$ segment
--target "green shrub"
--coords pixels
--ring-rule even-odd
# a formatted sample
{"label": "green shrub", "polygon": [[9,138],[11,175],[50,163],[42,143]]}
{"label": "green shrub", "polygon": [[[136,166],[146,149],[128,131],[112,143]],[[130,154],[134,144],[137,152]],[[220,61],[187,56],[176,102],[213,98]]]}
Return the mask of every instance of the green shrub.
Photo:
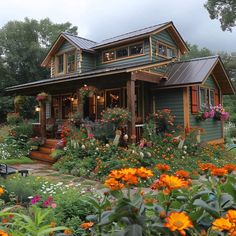
{"label": "green shrub", "polygon": [[16,125],[23,122],[23,118],[18,114],[20,113],[8,113],[7,116],[7,121],[9,125]]}
{"label": "green shrub", "polygon": [[231,128],[230,131],[230,136],[231,138],[235,138],[236,136],[236,128],[234,127],[235,128]]}

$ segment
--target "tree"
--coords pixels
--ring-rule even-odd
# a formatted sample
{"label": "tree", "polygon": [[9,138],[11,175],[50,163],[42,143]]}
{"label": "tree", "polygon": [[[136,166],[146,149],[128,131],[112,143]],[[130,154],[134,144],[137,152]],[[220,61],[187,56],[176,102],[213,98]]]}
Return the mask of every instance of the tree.
{"label": "tree", "polygon": [[[8,111],[9,113],[9,107],[5,104],[12,104],[12,100],[6,98],[2,98],[3,94],[4,88],[10,86],[45,79],[49,76],[49,71],[46,69],[41,67],[40,65],[50,46],[61,32],[67,32],[77,34],[77,27],[73,26],[69,22],[62,24],[57,24],[53,23],[47,18],[39,21],[32,19],[25,18],[24,21],[10,21],[0,29],[0,102],[1,116],[5,116]],[[3,100],[4,106],[1,105]]]}
{"label": "tree", "polygon": [[221,27],[223,31],[228,30],[228,31],[232,31],[232,29],[236,24],[236,1],[234,0],[208,0],[206,4],[204,6],[208,11],[211,19],[219,19],[220,23],[221,23]]}

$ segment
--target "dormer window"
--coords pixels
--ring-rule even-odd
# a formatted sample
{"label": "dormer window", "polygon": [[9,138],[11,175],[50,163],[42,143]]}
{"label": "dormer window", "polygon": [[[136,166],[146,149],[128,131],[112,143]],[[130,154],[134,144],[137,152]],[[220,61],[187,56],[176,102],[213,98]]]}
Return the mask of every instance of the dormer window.
{"label": "dormer window", "polygon": [[102,61],[104,62],[108,62],[112,61],[121,60],[129,57],[133,57],[140,56],[144,55],[144,49],[143,42],[139,43],[137,43],[121,47],[112,49],[107,51],[104,51],[102,54]]}
{"label": "dormer window", "polygon": [[63,73],[64,69],[64,55],[62,54],[63,55],[59,55],[58,58],[58,68],[57,72],[59,73]]}
{"label": "dormer window", "polygon": [[157,54],[162,57],[169,58],[176,57],[176,50],[175,48],[163,43],[159,42],[157,44]]}

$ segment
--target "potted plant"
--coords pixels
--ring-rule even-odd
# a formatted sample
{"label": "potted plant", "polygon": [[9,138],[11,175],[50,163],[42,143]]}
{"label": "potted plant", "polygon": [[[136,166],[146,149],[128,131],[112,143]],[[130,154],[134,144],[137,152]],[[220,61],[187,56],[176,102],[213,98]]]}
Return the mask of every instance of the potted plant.
{"label": "potted plant", "polygon": [[36,97],[36,100],[40,102],[46,101],[48,98],[48,94],[44,92],[39,93]]}
{"label": "potted plant", "polygon": [[95,94],[96,90],[96,88],[92,86],[88,86],[85,84],[84,86],[80,88],[79,92],[82,98],[89,97],[93,96]]}

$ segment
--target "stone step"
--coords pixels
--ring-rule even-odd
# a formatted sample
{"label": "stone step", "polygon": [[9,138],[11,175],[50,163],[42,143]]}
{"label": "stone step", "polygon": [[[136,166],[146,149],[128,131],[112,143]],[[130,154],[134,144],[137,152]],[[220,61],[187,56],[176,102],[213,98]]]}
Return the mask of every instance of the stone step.
{"label": "stone step", "polygon": [[58,142],[58,140],[54,139],[46,139],[46,140],[43,146],[46,147],[53,147],[54,148]]}
{"label": "stone step", "polygon": [[34,160],[37,160],[45,162],[54,163],[57,161],[51,157],[50,156],[49,154],[40,152],[41,151],[31,151],[30,154],[30,158]]}

